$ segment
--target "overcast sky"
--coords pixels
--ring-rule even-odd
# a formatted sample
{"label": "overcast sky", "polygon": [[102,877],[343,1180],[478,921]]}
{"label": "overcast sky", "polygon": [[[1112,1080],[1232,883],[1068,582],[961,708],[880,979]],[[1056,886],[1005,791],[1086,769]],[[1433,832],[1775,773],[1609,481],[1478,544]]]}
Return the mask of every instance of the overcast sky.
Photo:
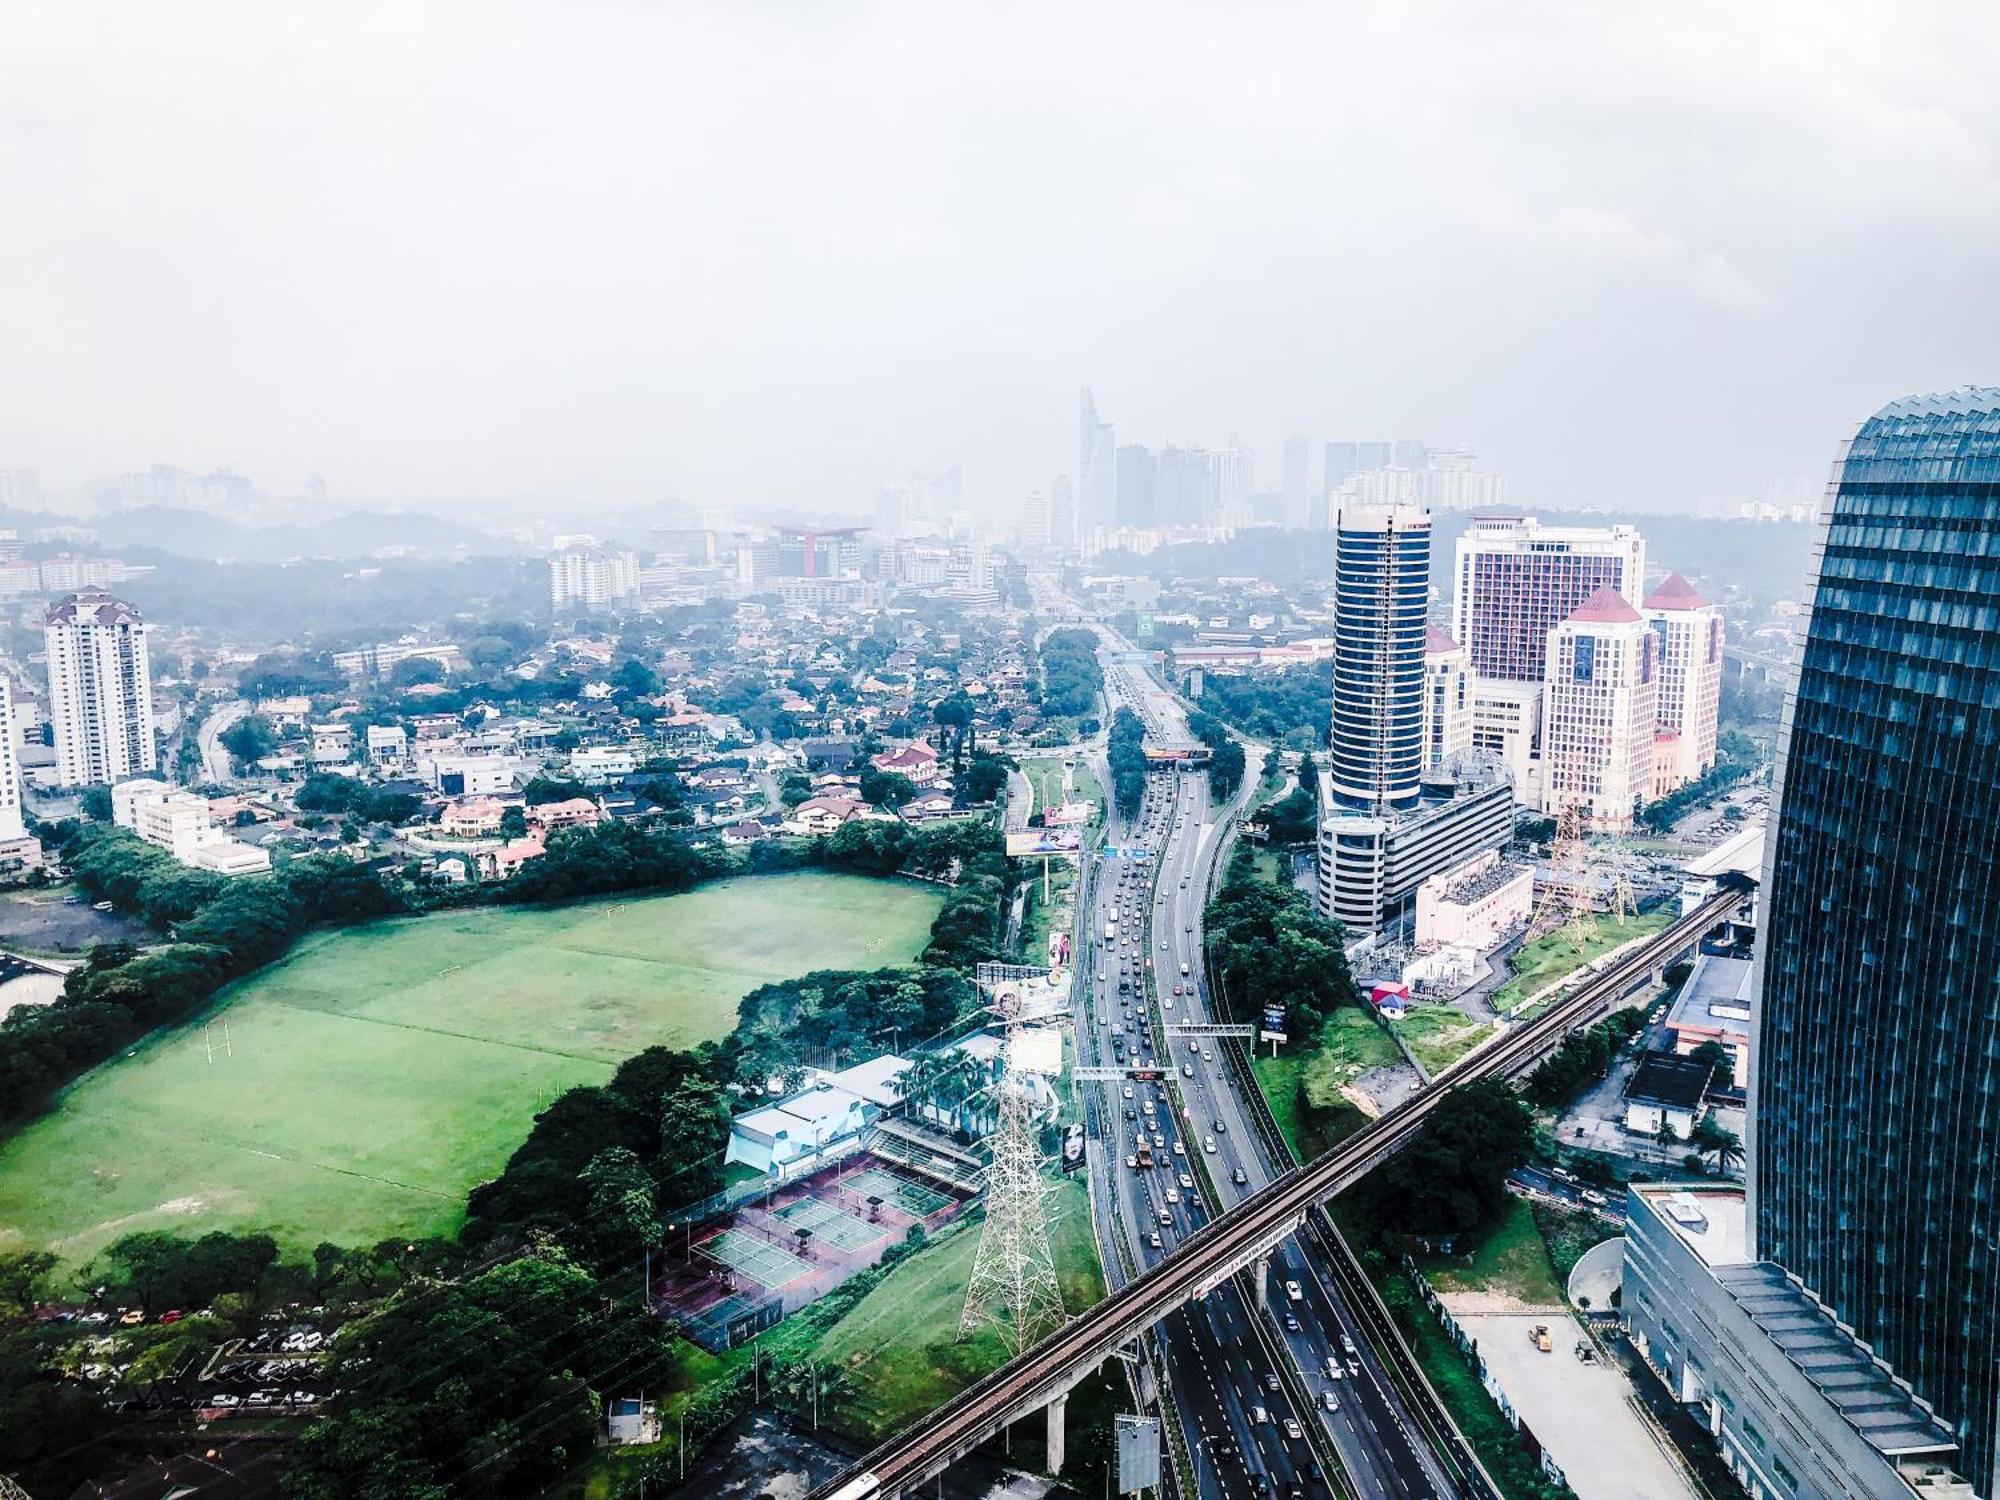
{"label": "overcast sky", "polygon": [[614,501],[852,503],[905,471],[962,463],[969,497],[1002,508],[1076,464],[1076,389],[1087,382],[1123,442],[1244,440],[1275,485],[1283,439],[1405,436],[1473,444],[1527,502],[1668,508],[1825,470],[1839,436],[1886,398],[2000,376],[2000,31],[1987,4],[1327,5],[825,5],[648,3],[134,4],[9,0],[0,40],[0,467],[38,468],[51,489],[155,462],[234,466],[276,492],[321,472],[338,498],[570,495]]}

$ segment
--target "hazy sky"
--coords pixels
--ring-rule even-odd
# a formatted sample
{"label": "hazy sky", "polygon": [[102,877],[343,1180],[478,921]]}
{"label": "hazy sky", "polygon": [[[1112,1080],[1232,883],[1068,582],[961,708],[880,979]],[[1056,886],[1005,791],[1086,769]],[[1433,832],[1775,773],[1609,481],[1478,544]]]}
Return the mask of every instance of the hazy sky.
{"label": "hazy sky", "polygon": [[1472,443],[1530,503],[1668,506],[1825,470],[1838,436],[1887,397],[2000,376],[2000,29],[1986,3],[1296,5],[828,5],[644,3],[136,4],[9,0],[0,34],[0,467],[36,467],[54,489],[154,461],[235,466],[276,491],[323,472],[337,497],[443,498],[540,492],[635,500],[852,502],[904,471],[963,463],[969,496],[1003,506],[1076,464],[1076,387],[1088,382],[1122,442],[1245,440],[1273,484],[1283,438],[1406,436]]}

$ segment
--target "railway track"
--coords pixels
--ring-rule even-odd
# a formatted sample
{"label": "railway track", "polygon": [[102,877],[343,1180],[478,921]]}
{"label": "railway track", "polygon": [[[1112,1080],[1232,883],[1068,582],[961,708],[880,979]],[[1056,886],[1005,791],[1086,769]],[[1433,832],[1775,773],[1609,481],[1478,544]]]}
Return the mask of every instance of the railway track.
{"label": "railway track", "polygon": [[1731,885],[1654,937],[1623,955],[1541,1014],[1451,1066],[1427,1089],[1394,1107],[1316,1160],[1290,1171],[1191,1235],[1175,1253],[866,1456],[859,1465],[812,1491],[812,1500],[894,1500],[943,1469],[1009,1421],[1038,1409],[1173,1308],[1203,1293],[1312,1220],[1314,1210],[1409,1142],[1451,1089],[1482,1078],[1515,1076],[1574,1028],[1592,1021],[1628,994],[1650,971],[1691,946],[1738,907],[1745,892]]}

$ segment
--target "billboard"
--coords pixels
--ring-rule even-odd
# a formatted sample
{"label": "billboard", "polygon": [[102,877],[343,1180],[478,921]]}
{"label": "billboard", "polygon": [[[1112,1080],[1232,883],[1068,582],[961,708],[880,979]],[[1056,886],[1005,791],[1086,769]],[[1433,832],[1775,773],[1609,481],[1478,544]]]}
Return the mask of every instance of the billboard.
{"label": "billboard", "polygon": [[1081,832],[1073,828],[1041,828],[1008,833],[1006,837],[1006,853],[1011,857],[1040,857],[1074,855],[1079,853],[1081,848]]}
{"label": "billboard", "polygon": [[1089,822],[1097,807],[1093,801],[1067,801],[1045,813],[1045,823],[1051,827],[1081,825]]}
{"label": "billboard", "polygon": [[1158,1419],[1118,1413],[1114,1424],[1117,1460],[1117,1490],[1121,1495],[1159,1486],[1161,1478],[1160,1449],[1161,1425]]}
{"label": "billboard", "polygon": [[1010,1071],[1032,1073],[1052,1077],[1061,1074],[1063,1052],[1062,1035],[1058,1027],[1022,1027],[1015,1029],[1010,1038],[1007,1065]]}

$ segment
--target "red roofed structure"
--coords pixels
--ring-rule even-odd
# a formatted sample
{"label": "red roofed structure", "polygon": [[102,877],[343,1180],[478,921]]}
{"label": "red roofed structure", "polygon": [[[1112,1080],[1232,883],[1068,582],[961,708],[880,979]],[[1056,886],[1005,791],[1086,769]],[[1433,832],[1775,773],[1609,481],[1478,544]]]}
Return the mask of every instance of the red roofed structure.
{"label": "red roofed structure", "polygon": [[1654,591],[1646,596],[1643,602],[1645,608],[1671,611],[1707,608],[1711,602],[1700,594],[1686,578],[1677,571],[1668,575]]}
{"label": "red roofed structure", "polygon": [[1641,622],[1643,617],[1614,589],[1607,585],[1601,587],[1567,616],[1568,620],[1580,623],[1603,624],[1624,624]]}

